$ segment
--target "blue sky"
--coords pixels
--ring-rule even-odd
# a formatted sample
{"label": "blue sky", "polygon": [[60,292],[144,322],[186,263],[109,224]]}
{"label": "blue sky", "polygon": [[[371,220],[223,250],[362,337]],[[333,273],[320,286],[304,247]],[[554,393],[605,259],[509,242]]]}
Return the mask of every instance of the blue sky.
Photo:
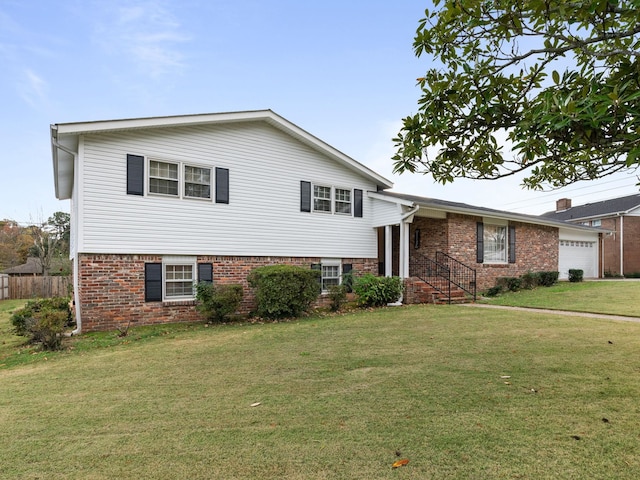
{"label": "blue sky", "polygon": [[427,3],[419,0],[130,0],[0,0],[0,137],[2,144],[0,163],[0,217],[26,223],[44,220],[55,211],[69,211],[69,202],[55,200],[48,126],[55,123],[138,117],[249,110],[269,108],[338,149],[394,181],[396,191],[533,214],[553,209],[556,198],[571,197],[575,205],[638,192],[636,175],[622,175],[553,192],[531,192],[522,190],[517,179],[489,182],[461,180],[442,187],[423,175],[392,176],[393,137],[399,129],[403,117],[416,112],[419,93],[415,81],[429,66],[427,58],[415,59],[412,48],[413,35]]}

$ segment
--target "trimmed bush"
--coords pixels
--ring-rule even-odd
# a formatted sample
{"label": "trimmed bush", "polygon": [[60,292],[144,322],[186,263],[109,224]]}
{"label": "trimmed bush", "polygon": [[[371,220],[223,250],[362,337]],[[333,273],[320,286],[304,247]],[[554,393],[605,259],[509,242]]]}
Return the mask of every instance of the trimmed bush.
{"label": "trimmed bush", "polygon": [[523,289],[532,289],[536,288],[539,284],[539,273],[533,272],[527,272],[521,276],[521,285]]}
{"label": "trimmed bush", "polygon": [[62,334],[67,326],[72,326],[72,316],[69,307],[69,298],[61,297],[31,300],[26,303],[25,307],[17,311],[12,315],[11,320],[16,335],[28,337],[30,343],[40,343],[43,349],[48,350],[56,350],[61,348],[62,342]]}
{"label": "trimmed bush", "polygon": [[568,272],[568,278],[569,282],[582,282],[584,273],[582,269],[569,269]]}
{"label": "trimmed bush", "polygon": [[496,282],[496,284],[504,289],[512,292],[516,292],[520,290],[522,285],[522,280],[518,277],[499,277]]}
{"label": "trimmed bush", "polygon": [[539,285],[547,287],[554,285],[558,280],[559,276],[559,272],[555,271],[544,271],[538,273],[539,277]]}
{"label": "trimmed bush", "polygon": [[502,287],[497,285],[496,286],[489,288],[486,293],[486,296],[490,297],[494,297],[498,295],[502,292]]}
{"label": "trimmed bush", "polygon": [[395,302],[399,299],[403,289],[403,283],[401,278],[397,277],[379,277],[369,273],[355,278],[353,288],[358,298],[358,302],[363,306],[372,307],[384,306],[386,304]]}
{"label": "trimmed bush", "polygon": [[275,318],[296,317],[309,310],[312,304],[317,298],[320,293],[320,286],[319,282],[320,272],[312,269],[288,265],[271,265],[257,268],[250,272],[248,279],[249,285],[255,289],[257,306],[255,313],[260,317],[273,319]]}
{"label": "trimmed bush", "polygon": [[243,290],[241,285],[233,284],[214,284],[206,282],[196,284],[196,298],[198,302],[196,309],[210,322],[223,322],[231,315],[237,311],[243,297]]}

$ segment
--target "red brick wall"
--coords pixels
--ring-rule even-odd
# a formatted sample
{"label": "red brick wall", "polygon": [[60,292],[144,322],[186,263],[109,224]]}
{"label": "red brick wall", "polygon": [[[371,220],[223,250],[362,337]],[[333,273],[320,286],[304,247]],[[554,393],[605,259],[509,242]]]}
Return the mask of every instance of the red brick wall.
{"label": "red brick wall", "polygon": [[516,227],[516,264],[500,264],[476,263],[476,223],[482,221],[481,217],[456,214],[448,214],[448,218],[444,220],[417,217],[411,227],[411,252],[415,252],[413,244],[414,232],[417,227],[421,232],[421,247],[417,252],[434,259],[436,250],[444,251],[457,260],[476,270],[478,291],[482,291],[494,286],[497,278],[504,276],[519,276],[530,271],[557,271],[558,266],[559,233],[557,228],[514,222],[510,223]]}
{"label": "red brick wall", "polygon": [[610,218],[601,220],[601,227],[615,232],[611,235],[604,235],[602,242],[603,272],[604,276],[613,275],[620,275],[620,255],[619,218]]}
{"label": "red brick wall", "polygon": [[640,273],[640,217],[625,216],[624,219],[624,273],[626,275]]}
{"label": "red brick wall", "polygon": [[[162,256],[150,255],[99,255],[81,254],[79,258],[79,290],[82,320],[82,330],[86,332],[113,329],[125,327],[130,322],[130,326],[195,321],[201,319],[194,306],[194,302],[145,302],[145,263],[162,263]],[[319,258],[197,256],[198,263],[213,263],[214,282],[225,284],[242,284],[244,293],[243,300],[239,313],[249,313],[255,306],[255,296],[246,279],[250,271],[257,267],[272,264],[288,264],[306,266],[321,262]],[[342,263],[351,263],[356,273],[377,273],[377,259],[353,259],[345,258]],[[318,305],[328,302],[326,297],[320,297]]]}

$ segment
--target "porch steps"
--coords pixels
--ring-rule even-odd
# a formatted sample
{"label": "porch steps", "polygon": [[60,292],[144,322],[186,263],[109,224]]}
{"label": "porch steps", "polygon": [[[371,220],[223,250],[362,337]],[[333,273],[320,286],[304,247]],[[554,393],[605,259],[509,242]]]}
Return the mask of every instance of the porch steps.
{"label": "porch steps", "polygon": [[432,285],[417,277],[411,277],[407,285],[408,295],[410,299],[410,303],[455,304],[471,303],[472,299],[461,289],[455,285],[451,284],[450,301],[446,293],[442,292],[448,292],[448,286],[446,280],[435,277],[427,279]]}

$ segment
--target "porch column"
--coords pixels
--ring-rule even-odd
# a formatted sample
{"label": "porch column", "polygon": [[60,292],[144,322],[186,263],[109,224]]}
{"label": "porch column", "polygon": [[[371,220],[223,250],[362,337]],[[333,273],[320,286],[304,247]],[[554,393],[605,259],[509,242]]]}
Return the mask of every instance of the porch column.
{"label": "porch column", "polygon": [[404,279],[409,277],[409,244],[408,246],[410,224],[408,222],[402,221],[400,225],[399,252],[399,276]]}
{"label": "porch column", "polygon": [[392,236],[392,225],[385,225],[385,247],[384,254],[385,276],[391,278],[393,269],[392,262],[392,251],[393,247]]}

